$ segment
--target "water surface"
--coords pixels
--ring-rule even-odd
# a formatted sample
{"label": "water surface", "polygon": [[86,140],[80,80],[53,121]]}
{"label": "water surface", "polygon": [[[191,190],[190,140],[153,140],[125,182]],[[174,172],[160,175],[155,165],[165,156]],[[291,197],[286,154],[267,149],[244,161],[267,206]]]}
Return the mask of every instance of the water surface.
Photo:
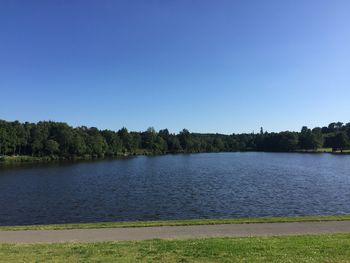
{"label": "water surface", "polygon": [[350,155],[283,153],[250,153],[216,153],[146,157],[142,156],[123,160],[110,160],[94,162],[68,163],[14,167],[0,167],[0,225],[40,224],[109,221],[211,218],[278,216],[325,215],[350,213]]}

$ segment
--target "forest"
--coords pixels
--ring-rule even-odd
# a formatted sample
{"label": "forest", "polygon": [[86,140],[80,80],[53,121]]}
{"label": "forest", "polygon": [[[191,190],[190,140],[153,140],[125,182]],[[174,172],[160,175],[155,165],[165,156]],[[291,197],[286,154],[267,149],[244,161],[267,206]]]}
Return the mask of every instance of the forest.
{"label": "forest", "polygon": [[258,133],[229,134],[231,135],[217,134],[192,133],[185,128],[177,134],[170,133],[167,128],[157,131],[153,128],[149,128],[145,131],[141,132],[128,131],[125,127],[117,131],[107,130],[100,130],[94,127],[72,127],[63,122],[43,121],[36,123],[0,120],[0,156],[24,156],[47,157],[59,159],[90,158],[97,158],[144,154],[189,153],[214,152],[257,151],[278,152],[309,151],[325,148],[331,148],[335,151],[342,151],[350,147],[350,123],[335,122],[323,127],[317,127],[310,129],[305,126],[298,132],[286,131],[277,133],[264,131],[262,127]]}

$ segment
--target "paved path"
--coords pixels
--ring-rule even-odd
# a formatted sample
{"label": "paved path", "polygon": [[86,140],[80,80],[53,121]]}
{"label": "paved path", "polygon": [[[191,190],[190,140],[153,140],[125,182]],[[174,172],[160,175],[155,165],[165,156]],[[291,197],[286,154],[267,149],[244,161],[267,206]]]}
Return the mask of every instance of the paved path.
{"label": "paved path", "polygon": [[81,229],[69,230],[41,230],[7,231],[0,231],[0,243],[37,243],[78,242],[113,241],[138,240],[155,239],[155,238],[166,239],[182,239],[212,237],[236,237],[259,236],[294,235],[309,234],[338,233],[350,233],[350,221],[331,221],[327,222],[310,222],[276,223],[233,224],[209,225],[179,226],[147,227],[129,228]]}

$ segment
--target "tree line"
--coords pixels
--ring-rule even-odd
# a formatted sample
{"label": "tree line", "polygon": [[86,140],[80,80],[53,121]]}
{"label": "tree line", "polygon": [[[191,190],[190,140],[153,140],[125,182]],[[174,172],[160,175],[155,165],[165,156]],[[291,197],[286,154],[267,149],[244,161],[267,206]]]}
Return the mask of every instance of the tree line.
{"label": "tree line", "polygon": [[74,128],[63,122],[43,121],[36,123],[9,121],[0,120],[0,156],[8,155],[51,156],[67,159],[78,158],[110,157],[124,155],[149,154],[182,153],[250,151],[268,151],[287,152],[299,150],[313,150],[326,147],[341,151],[350,146],[350,123],[344,124],[340,122],[332,123],[327,126],[314,128],[302,127],[301,132],[294,132],[288,131],[276,133],[272,132],[264,132],[262,127],[259,133],[249,133],[225,135],[221,134],[208,134],[192,133],[184,129],[177,134],[171,133],[166,129],[157,131],[152,127],[143,132],[129,132],[125,127],[117,131],[107,130],[100,130],[94,127],[87,127],[83,126]]}

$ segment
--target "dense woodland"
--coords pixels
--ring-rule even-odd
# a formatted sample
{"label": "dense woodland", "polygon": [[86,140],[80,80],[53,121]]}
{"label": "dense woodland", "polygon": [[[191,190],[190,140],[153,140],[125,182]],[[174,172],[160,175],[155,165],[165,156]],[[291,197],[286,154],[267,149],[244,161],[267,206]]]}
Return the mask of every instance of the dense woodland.
{"label": "dense woodland", "polygon": [[293,132],[287,131],[278,133],[264,132],[262,127],[259,133],[233,134],[229,135],[217,134],[206,134],[192,133],[185,129],[177,134],[172,134],[166,129],[155,131],[152,127],[143,132],[129,132],[125,127],[117,131],[105,130],[100,130],[94,127],[89,128],[84,126],[75,128],[61,122],[43,121],[36,123],[21,123],[17,121],[11,122],[0,120],[0,155],[25,155],[41,157],[48,156],[65,159],[80,158],[110,157],[123,155],[179,153],[250,151],[279,151],[284,152],[300,150],[313,150],[327,147],[342,151],[349,147],[350,129],[350,123],[344,124],[340,122],[332,123],[325,127],[318,127],[311,129],[303,127],[300,132]]}

